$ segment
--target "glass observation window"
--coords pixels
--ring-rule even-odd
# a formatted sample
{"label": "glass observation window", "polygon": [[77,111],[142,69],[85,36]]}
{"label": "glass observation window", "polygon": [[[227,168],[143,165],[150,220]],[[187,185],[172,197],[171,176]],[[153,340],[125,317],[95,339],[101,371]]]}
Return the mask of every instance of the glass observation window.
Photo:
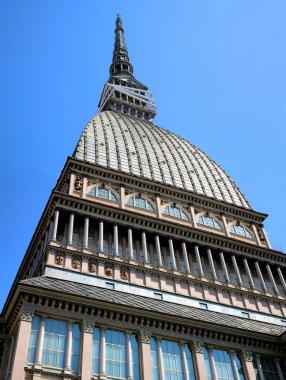
{"label": "glass observation window", "polygon": [[203,225],[214,228],[219,229],[221,230],[222,228],[220,224],[213,218],[207,215],[200,216],[197,223]]}
{"label": "glass observation window", "polygon": [[207,380],[213,380],[211,365],[210,360],[210,356],[208,350],[205,348],[203,348],[204,359],[207,375]]}
{"label": "glass observation window", "polygon": [[30,363],[34,363],[36,358],[36,354],[38,337],[39,333],[40,325],[40,317],[38,316],[34,316],[32,320],[31,331],[29,345],[27,358],[27,362]]}
{"label": "glass observation window", "polygon": [[106,332],[106,372],[107,376],[117,378],[126,378],[127,374],[126,373],[127,360],[126,355],[126,335],[122,332],[107,329]]}
{"label": "glass observation window", "polygon": [[171,216],[176,218],[185,220],[189,220],[189,218],[187,214],[179,208],[174,206],[168,206],[164,209],[163,214],[166,215]]}
{"label": "glass observation window", "polygon": [[42,359],[42,364],[48,366],[59,368],[64,368],[65,354],[66,350],[67,332],[67,322],[63,321],[54,320],[54,319],[47,318],[45,322],[45,329],[43,350]]}
{"label": "glass observation window", "polygon": [[113,201],[118,202],[118,197],[110,190],[103,187],[94,187],[90,190],[89,195],[100,198]]}
{"label": "glass observation window", "polygon": [[242,236],[252,239],[253,239],[253,235],[244,227],[239,225],[232,225],[229,230],[231,233]]}
{"label": "glass observation window", "polygon": [[145,209],[145,210],[155,212],[155,208],[153,206],[149,201],[144,198],[138,196],[134,196],[130,198],[129,198],[127,202],[127,204],[138,208]]}
{"label": "glass observation window", "polygon": [[139,352],[139,348],[138,341],[136,336],[132,334],[130,339],[131,339],[132,358],[133,377],[134,380],[140,380],[140,371]]}

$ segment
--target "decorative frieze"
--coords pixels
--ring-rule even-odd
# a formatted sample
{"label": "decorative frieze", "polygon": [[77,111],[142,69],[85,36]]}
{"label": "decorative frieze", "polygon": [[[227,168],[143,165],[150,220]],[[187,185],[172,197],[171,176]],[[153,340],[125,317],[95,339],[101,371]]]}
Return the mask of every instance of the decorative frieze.
{"label": "decorative frieze", "polygon": [[78,255],[74,256],[72,256],[72,267],[75,269],[80,269],[81,265],[81,257]]}
{"label": "decorative frieze", "polygon": [[56,254],[55,257],[55,263],[56,265],[63,266],[64,262],[64,255],[58,254]]}

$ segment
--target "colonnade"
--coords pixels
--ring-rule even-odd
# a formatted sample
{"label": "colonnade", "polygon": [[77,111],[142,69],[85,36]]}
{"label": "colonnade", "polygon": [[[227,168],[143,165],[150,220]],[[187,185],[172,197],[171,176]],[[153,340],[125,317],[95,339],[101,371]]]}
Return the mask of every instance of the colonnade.
{"label": "colonnade", "polygon": [[[199,245],[194,245],[194,250],[197,266],[198,275],[201,277],[207,277],[203,266],[201,253]],[[134,260],[134,249],[133,228],[127,227],[127,241],[128,255],[129,259]],[[219,259],[226,283],[231,282],[230,273],[228,266],[225,259],[225,252],[219,251]],[[156,260],[159,266],[164,266],[164,261],[162,255],[162,247],[160,243],[160,237],[157,233],[155,236],[155,252]],[[252,271],[250,269],[248,260],[245,256],[242,260],[243,268],[247,276],[250,288],[254,289],[256,288]],[[211,248],[207,248],[207,259],[210,267],[211,277],[215,280],[219,279]],[[141,242],[143,253],[143,261],[150,264],[150,254],[148,250],[146,231],[141,231]],[[241,286],[245,285],[242,280],[241,268],[237,263],[237,256],[231,253],[231,262],[236,276],[237,282]],[[168,238],[168,246],[171,263],[171,267],[175,270],[179,269],[174,249],[174,242],[172,238]],[[189,259],[186,242],[182,241],[180,245],[187,274],[193,271],[192,270]],[[269,264],[265,264],[265,268],[275,294],[279,294],[280,292],[277,285],[277,281]],[[100,220],[98,230],[98,248],[99,252],[104,252],[104,222]],[[257,277],[260,281],[263,290],[268,291],[261,269],[262,262],[255,260],[254,265]],[[119,244],[118,225],[113,223],[113,244],[114,250],[113,252],[115,256],[119,256]],[[69,217],[69,221],[67,241],[67,245],[72,245],[73,232],[75,216],[72,212]],[[83,237],[83,248],[87,250],[90,222],[89,217],[85,217]],[[53,229],[51,235],[53,240],[56,240],[59,218],[59,210],[55,210]],[[277,267],[276,269],[280,282],[285,293],[286,293],[286,284],[284,276],[280,267]]]}

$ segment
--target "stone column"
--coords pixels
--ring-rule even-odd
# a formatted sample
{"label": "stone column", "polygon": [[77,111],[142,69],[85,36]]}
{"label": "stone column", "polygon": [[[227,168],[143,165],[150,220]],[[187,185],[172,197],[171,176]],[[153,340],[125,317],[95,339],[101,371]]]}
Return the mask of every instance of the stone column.
{"label": "stone column", "polygon": [[158,265],[161,266],[163,265],[162,260],[161,249],[160,244],[160,240],[158,235],[155,236],[156,249],[158,260]]}
{"label": "stone column", "polygon": [[[118,238],[118,226],[116,223],[114,226],[114,255],[117,256],[119,255]],[[130,258],[130,254],[129,252],[129,256]]]}
{"label": "stone column", "polygon": [[134,259],[133,250],[133,243],[132,230],[130,227],[128,230],[128,243],[129,257],[130,259]]}
{"label": "stone column", "polygon": [[186,247],[186,243],[184,242],[182,242],[182,249],[184,260],[186,267],[187,274],[188,273],[192,272],[190,271],[190,267],[189,262],[188,255]]}
{"label": "stone column", "polygon": [[20,313],[20,319],[17,336],[16,340],[12,367],[11,370],[11,375],[10,380],[15,380],[24,379],[24,369],[26,362],[28,351],[31,329],[32,319],[33,315],[33,311],[23,309]]}
{"label": "stone column", "polygon": [[280,380],[284,380],[284,378],[281,368],[280,364],[280,360],[281,359],[277,358],[275,360],[276,367],[279,375]]}
{"label": "stone column", "polygon": [[262,275],[262,273],[260,269],[259,264],[256,260],[255,262],[255,267],[261,283],[262,287],[264,291],[267,291],[267,288],[265,284],[264,279]]}
{"label": "stone column", "polygon": [[104,248],[103,246],[104,236],[104,226],[103,221],[100,221],[99,224],[99,243],[98,241],[99,252],[103,252]]}
{"label": "stone column", "polygon": [[156,339],[157,343],[157,350],[158,362],[159,376],[160,380],[165,380],[164,367],[163,361],[163,357],[161,343],[161,339],[159,338]]}
{"label": "stone column", "polygon": [[217,380],[217,376],[216,372],[214,359],[213,354],[213,350],[210,346],[208,350],[209,352],[210,362],[213,378],[213,380]]}
{"label": "stone column", "polygon": [[210,265],[212,273],[214,279],[217,280],[217,275],[213,259],[211,249],[207,249],[208,258]]}
{"label": "stone column", "polygon": [[42,364],[42,354],[44,342],[45,330],[45,326],[46,318],[47,317],[43,316],[41,318],[39,334],[38,335],[37,348],[35,362],[35,368],[38,367],[40,368]]}
{"label": "stone column", "polygon": [[193,247],[195,248],[195,250],[196,260],[198,264],[199,274],[200,276],[204,276],[204,274],[201,261],[200,254],[198,246]]}
{"label": "stone column", "polygon": [[237,276],[239,286],[240,285],[242,285],[242,281],[239,269],[237,264],[236,259],[234,255],[231,256],[231,257],[234,269]]}
{"label": "stone column", "polygon": [[[15,341],[15,337],[13,334],[11,337],[11,343],[9,349],[9,354],[7,364],[5,371],[5,379],[9,379],[11,371],[10,372],[11,366],[12,358],[14,350]],[[1,370],[1,374],[2,376],[2,372]]]}
{"label": "stone column", "polygon": [[100,376],[104,378],[106,375],[106,329],[105,327],[101,327],[101,331],[100,350]]}
{"label": "stone column", "polygon": [[229,274],[227,268],[224,257],[222,250],[219,255],[220,255],[220,258],[224,273],[225,274],[226,282],[230,282]]}
{"label": "stone column", "polygon": [[123,209],[125,209],[125,189],[122,185],[120,188],[120,207]]}
{"label": "stone column", "polygon": [[277,270],[281,283],[286,294],[286,283],[280,267],[278,267]]}
{"label": "stone column", "polygon": [[177,269],[177,265],[174,251],[173,243],[172,239],[170,239],[168,240],[169,246],[169,251],[171,256],[173,268],[176,269]]}
{"label": "stone column", "polygon": [[67,243],[70,245],[72,245],[73,236],[74,220],[74,214],[72,213],[71,212],[69,222],[68,235],[68,239]]}
{"label": "stone column", "polygon": [[156,205],[157,217],[160,218],[162,217],[161,206],[161,200],[159,196],[156,196]]}
{"label": "stone column", "polygon": [[132,357],[132,352],[131,339],[131,335],[128,331],[126,334],[126,346],[127,368],[127,379],[129,380],[133,380],[133,374]]}
{"label": "stone column", "polygon": [[69,373],[71,372],[71,368],[72,350],[72,329],[73,325],[72,322],[68,322],[67,340],[66,347],[65,366],[64,371],[65,373]]}
{"label": "stone column", "polygon": [[255,370],[253,364],[253,357],[252,352],[245,351],[241,351],[240,356],[240,357],[244,371],[245,377],[246,375],[246,380],[251,380],[256,379]]}
{"label": "stone column", "polygon": [[81,380],[90,380],[92,375],[92,361],[93,339],[93,333],[94,321],[92,320],[83,320],[81,327],[82,333],[81,342],[82,340],[81,353],[81,365],[80,370]]}
{"label": "stone column", "polygon": [[59,215],[59,210],[55,210],[54,219],[53,229],[52,238],[53,241],[56,241],[58,225]]}
{"label": "stone column", "polygon": [[203,345],[203,343],[198,341],[192,341],[192,345],[191,343],[195,371],[196,373],[196,378],[200,380],[207,380],[207,375],[206,368],[204,360]]}
{"label": "stone column", "polygon": [[83,244],[83,248],[88,248],[88,244],[89,230],[89,217],[85,217],[84,231]]}
{"label": "stone column", "polygon": [[147,244],[146,238],[146,234],[143,230],[142,235],[142,242],[144,257],[144,261],[148,263],[149,261],[148,257]]}
{"label": "stone column", "polygon": [[278,294],[279,294],[279,292],[274,278],[270,267],[268,263],[266,266],[266,267],[268,275],[270,279],[275,293]]}
{"label": "stone column", "polygon": [[141,352],[141,363],[142,373],[143,377],[142,380],[151,380],[152,378],[152,370],[151,353],[150,346],[151,332],[148,330],[140,330],[139,341],[140,345],[140,349],[139,352]]}
{"label": "stone column", "polygon": [[270,248],[272,248],[266,232],[263,226],[261,228],[263,233],[268,246],[268,248],[272,249]]}
{"label": "stone column", "polygon": [[255,287],[251,272],[249,268],[249,266],[247,261],[244,257],[243,261],[245,269],[247,273],[247,275],[249,279],[251,288],[253,288],[254,290]]}
{"label": "stone column", "polygon": [[87,188],[88,180],[85,176],[83,179],[82,194],[82,198],[85,199],[87,194]]}

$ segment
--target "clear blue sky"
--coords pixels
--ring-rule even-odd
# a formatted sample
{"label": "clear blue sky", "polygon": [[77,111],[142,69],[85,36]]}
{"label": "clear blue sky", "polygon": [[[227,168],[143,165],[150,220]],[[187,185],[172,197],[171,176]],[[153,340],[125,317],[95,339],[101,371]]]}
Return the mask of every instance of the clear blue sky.
{"label": "clear blue sky", "polygon": [[107,78],[113,50],[115,14],[121,12],[131,61],[135,69],[135,76],[153,90],[158,104],[157,124],[184,137],[206,152],[221,165],[236,182],[248,199],[254,209],[270,215],[266,223],[266,228],[274,248],[286,251],[285,202],[286,177],[285,172],[286,128],[286,48],[286,2],[282,0],[265,1],[261,0],[173,0],[115,1],[77,0],[2,0],[0,4],[0,53],[1,91],[0,108],[1,130],[1,232],[0,307],[4,301],[45,205],[68,155],[72,152],[85,125],[96,112],[100,93]]}

